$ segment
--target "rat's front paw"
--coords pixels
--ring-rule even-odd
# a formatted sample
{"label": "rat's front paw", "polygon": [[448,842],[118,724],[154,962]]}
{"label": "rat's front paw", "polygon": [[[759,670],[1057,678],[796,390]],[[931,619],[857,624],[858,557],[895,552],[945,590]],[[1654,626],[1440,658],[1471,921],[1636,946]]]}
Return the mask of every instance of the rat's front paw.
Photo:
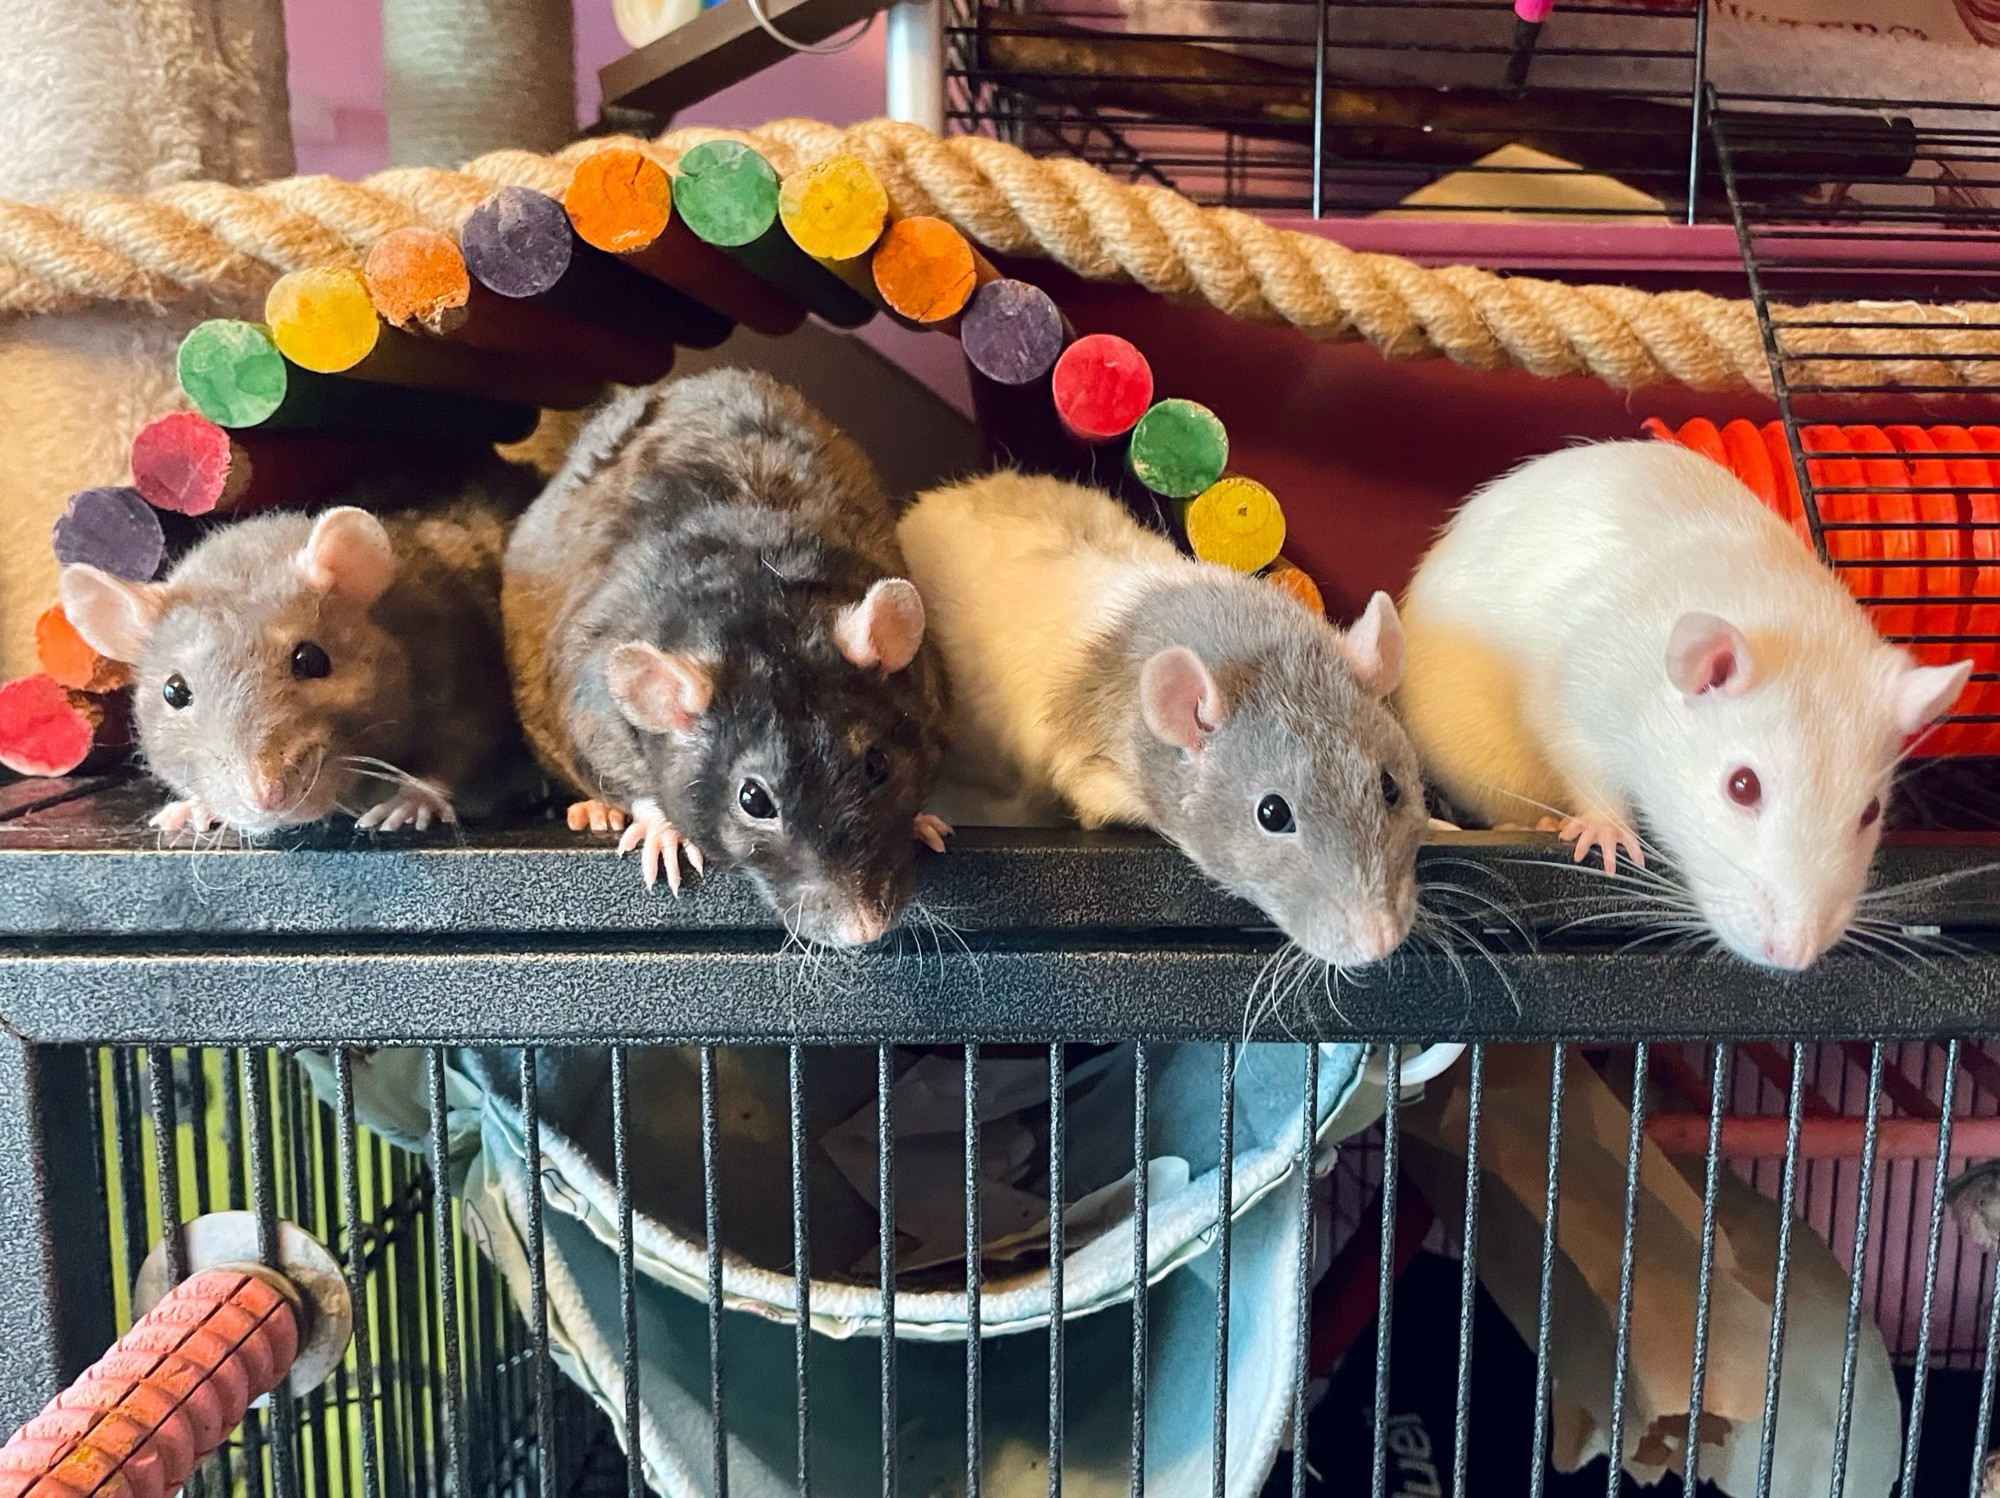
{"label": "rat's front paw", "polygon": [[1540,830],[1555,830],[1564,841],[1574,842],[1573,862],[1581,863],[1594,848],[1601,849],[1603,866],[1608,875],[1615,875],[1617,854],[1622,851],[1635,868],[1644,868],[1644,855],[1640,840],[1633,830],[1613,820],[1570,817],[1557,826],[1550,826],[1554,819],[1544,819]]}
{"label": "rat's front paw", "polygon": [[914,834],[917,841],[921,842],[934,851],[941,854],[946,852],[945,838],[953,834],[954,830],[951,825],[936,815],[926,812],[919,812],[914,819]]}
{"label": "rat's front paw", "polygon": [[591,799],[572,803],[567,810],[567,825],[570,831],[589,831],[600,834],[622,832],[627,826],[627,815],[624,811],[601,800]]}
{"label": "rat's front paw", "polygon": [[220,818],[200,800],[191,799],[174,801],[165,806],[150,819],[149,825],[171,835],[190,829],[196,832],[205,832],[222,822]]}
{"label": "rat's front paw", "polygon": [[441,788],[421,781],[403,784],[393,796],[371,808],[357,819],[357,828],[366,831],[394,832],[409,824],[419,831],[428,829],[434,819],[443,824],[453,824],[458,819],[449,799]]}
{"label": "rat's front paw", "polygon": [[633,803],[631,824],[625,830],[618,847],[620,855],[642,847],[642,875],[649,890],[656,885],[663,867],[671,890],[678,896],[682,884],[681,860],[683,852],[697,875],[704,871],[704,858],[699,848],[688,842],[666,818],[663,809],[651,799],[643,798]]}

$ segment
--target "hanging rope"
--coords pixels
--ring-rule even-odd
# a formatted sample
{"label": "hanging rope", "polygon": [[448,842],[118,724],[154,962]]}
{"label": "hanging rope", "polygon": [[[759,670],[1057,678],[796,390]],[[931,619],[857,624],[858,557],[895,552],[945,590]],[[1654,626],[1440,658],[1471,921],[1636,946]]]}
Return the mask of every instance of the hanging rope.
{"label": "hanging rope", "polygon": [[[1204,208],[1163,187],[1119,182],[1079,160],[1038,158],[983,136],[936,137],[917,127],[880,119],[845,129],[786,119],[744,133],[691,126],[636,145],[671,169],[682,152],[705,139],[743,139],[783,172],[846,152],[874,166],[899,213],[939,215],[998,253],[1046,256],[1089,280],[1128,280],[1173,300],[1204,302],[1240,320],[1289,323],[1322,340],[1365,339],[1389,358],[1442,354],[1473,370],[1519,367],[1544,376],[1586,373],[1620,389],[1673,381],[1704,391],[1769,390],[1769,370],[1751,303],[1692,291],[1651,293],[1615,286],[1577,286],[1459,266],[1427,269],[1399,256],[1359,252],[1225,208]],[[104,301],[160,305],[201,295],[256,296],[281,272],[309,265],[356,262],[379,235],[415,223],[454,232],[491,189],[513,183],[559,196],[577,159],[614,141],[587,140],[551,156],[504,150],[476,158],[460,170],[390,169],[355,184],[320,175],[289,178],[248,190],[216,183],[183,183],[140,198],[76,192],[36,205],[0,201],[0,315],[65,311]],[[2000,337],[1961,325],[2000,323],[2000,304],[1897,304],[1889,327],[1882,304],[1828,303],[1782,311],[1791,320],[1873,324],[1811,331],[1810,353],[1849,356],[1809,364],[1803,376],[1825,384],[1979,385],[1989,378]]]}

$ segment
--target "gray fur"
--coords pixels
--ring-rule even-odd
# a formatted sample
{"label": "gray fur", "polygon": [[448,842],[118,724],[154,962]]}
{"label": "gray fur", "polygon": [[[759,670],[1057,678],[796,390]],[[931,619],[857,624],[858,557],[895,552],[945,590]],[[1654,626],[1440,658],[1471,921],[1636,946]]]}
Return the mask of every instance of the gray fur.
{"label": "gray fur", "polygon": [[[394,582],[369,609],[307,588],[292,563],[313,529],[312,517],[288,513],[252,517],[216,532],[190,551],[165,580],[165,609],[134,665],[140,747],[150,770],[183,798],[203,802],[225,821],[244,830],[316,821],[342,806],[351,811],[385,797],[395,785],[360,774],[348,756],[370,756],[453,791],[519,741],[510,707],[500,629],[500,565],[509,525],[532,493],[533,473],[494,460],[451,482],[457,497],[441,509],[400,511],[382,517],[398,562]],[[256,811],[244,798],[245,771],[250,767],[283,777],[296,796],[280,818]],[[323,646],[334,668],[324,679],[296,681],[289,670],[292,651],[307,639]],[[162,686],[176,672],[189,684],[193,702],[177,712],[164,701]],[[337,499],[370,505],[375,496],[364,484]]]}
{"label": "gray fur", "polygon": [[[1360,688],[1339,650],[1335,632],[1274,587],[1191,567],[1183,575],[1153,583],[1118,617],[1082,672],[1059,687],[1056,712],[1063,736],[1099,745],[1107,761],[1127,768],[1153,827],[1184,850],[1210,879],[1260,906],[1304,949],[1334,962],[1354,948],[1354,922],[1385,911],[1401,935],[1416,915],[1415,856],[1427,823],[1418,759],[1408,737],[1388,709]],[[1197,759],[1154,737],[1143,719],[1136,689],[1146,659],[1176,644],[1194,649],[1215,677],[1229,711]],[[1270,792],[1284,796],[1296,816],[1297,834],[1275,837],[1257,825],[1256,806]],[[1386,769],[1401,793],[1395,807],[1387,806],[1380,781]]]}
{"label": "gray fur", "polygon": [[[744,868],[794,930],[831,940],[845,911],[863,905],[892,920],[915,882],[912,823],[933,783],[944,742],[945,684],[929,644],[906,670],[887,674],[854,666],[838,652],[830,633],[838,610],[859,601],[875,581],[904,573],[889,505],[865,455],[796,393],[764,375],[728,368],[615,396],[583,430],[566,464],[523,518],[508,552],[504,601],[509,655],[522,722],[542,763],[583,794],[623,808],[650,797],[712,864]],[[689,736],[658,735],[633,727],[605,683],[605,660],[619,644],[636,640],[710,664],[715,699]],[[777,830],[751,822],[737,810],[737,788],[751,774],[768,785],[782,812]],[[866,782],[862,760],[871,746],[887,753],[891,774],[880,787]]]}

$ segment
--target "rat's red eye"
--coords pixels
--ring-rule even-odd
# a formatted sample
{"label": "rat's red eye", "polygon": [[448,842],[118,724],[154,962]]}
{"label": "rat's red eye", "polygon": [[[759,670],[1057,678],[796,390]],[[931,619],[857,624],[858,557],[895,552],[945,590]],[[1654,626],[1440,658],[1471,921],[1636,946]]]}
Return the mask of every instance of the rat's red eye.
{"label": "rat's red eye", "polygon": [[1740,767],[1733,771],[1726,783],[1726,788],[1731,800],[1740,806],[1753,809],[1760,804],[1762,794],[1760,781],[1755,771],[1747,767]]}
{"label": "rat's red eye", "polygon": [[1879,797],[1870,800],[1860,817],[1860,828],[1864,830],[1876,822],[1881,814],[1881,802]]}

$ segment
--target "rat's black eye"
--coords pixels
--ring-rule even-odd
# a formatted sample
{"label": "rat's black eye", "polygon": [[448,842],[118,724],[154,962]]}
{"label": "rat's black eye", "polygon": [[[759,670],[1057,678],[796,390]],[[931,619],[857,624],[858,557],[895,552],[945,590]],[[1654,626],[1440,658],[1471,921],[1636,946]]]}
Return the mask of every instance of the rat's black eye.
{"label": "rat's black eye", "polygon": [[162,688],[162,696],[169,707],[177,711],[187,708],[193,702],[193,692],[181,674],[175,673],[167,678]]}
{"label": "rat's black eye", "polygon": [[1381,771],[1380,778],[1381,793],[1386,806],[1392,808],[1398,805],[1402,795],[1401,786],[1386,768]]}
{"label": "rat's black eye", "polygon": [[756,779],[746,779],[738,789],[738,803],[743,812],[753,820],[769,821],[777,819],[778,811],[774,801],[766,787]]}
{"label": "rat's black eye", "polygon": [[304,641],[296,645],[290,659],[290,671],[293,678],[301,680],[323,678],[330,674],[332,667],[329,657],[321,646],[311,641]]}
{"label": "rat's black eye", "polygon": [[1872,799],[1864,809],[1860,819],[1860,827],[1863,831],[1870,826],[1879,818],[1881,811],[1881,801],[1878,797]]}
{"label": "rat's black eye", "polygon": [[878,746],[871,746],[866,752],[863,763],[864,772],[869,783],[873,786],[880,786],[886,782],[890,774],[890,764],[887,754]]}
{"label": "rat's black eye", "polygon": [[1265,796],[1259,803],[1256,814],[1259,825],[1267,832],[1275,834],[1289,833],[1296,830],[1296,822],[1290,805],[1283,796],[1273,793]]}

